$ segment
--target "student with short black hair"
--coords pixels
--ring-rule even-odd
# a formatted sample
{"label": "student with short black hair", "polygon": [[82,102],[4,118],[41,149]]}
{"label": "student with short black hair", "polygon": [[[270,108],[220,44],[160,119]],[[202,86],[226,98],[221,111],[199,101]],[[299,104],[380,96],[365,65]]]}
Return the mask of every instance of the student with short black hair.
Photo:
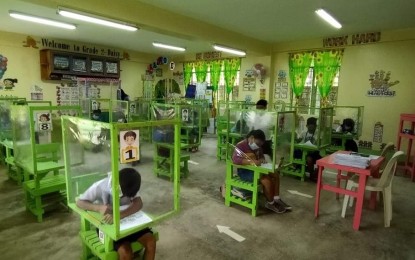
{"label": "student with short black hair", "polygon": [[[105,223],[112,224],[113,220],[112,197],[112,177],[110,172],[109,176],[93,184],[77,199],[76,204],[81,209],[93,211],[101,213],[104,217],[103,220]],[[128,205],[128,207],[120,212],[120,218],[124,218],[137,212],[142,209],[143,205],[139,192],[141,185],[141,176],[134,168],[125,168],[119,171],[120,199],[120,206]],[[142,244],[145,250],[144,257],[147,260],[155,258],[156,244],[156,240],[152,232],[149,228],[147,228],[118,240],[114,242],[114,247],[118,254],[120,259],[133,259],[134,255],[131,246],[131,242],[137,241]]]}
{"label": "student with short black hair", "polygon": [[[317,145],[317,139],[319,135],[318,133],[317,126],[317,118],[313,117],[311,117],[307,119],[307,130],[300,134],[299,138],[297,140],[301,143],[310,143],[313,145]],[[320,151],[311,151],[307,153],[306,160],[306,171],[310,174],[309,178],[311,181],[316,182],[317,180],[317,169],[315,169],[315,167],[316,161],[322,158],[319,152]],[[299,159],[300,157],[301,159],[301,151],[299,150],[295,150],[294,153],[294,157]]]}
{"label": "student with short black hair", "polygon": [[[263,131],[258,129],[259,130],[253,130],[249,132],[245,139],[237,144],[232,156],[233,163],[241,165],[260,165],[265,162],[264,154],[261,148],[265,142],[265,135]],[[265,207],[277,213],[283,213],[287,210],[291,210],[291,206],[282,201],[279,194],[280,182],[278,173],[268,173],[270,174],[265,174],[260,177],[260,181],[264,188],[264,193],[267,201]],[[253,182],[254,174],[252,170],[238,168],[237,173],[241,180],[248,182]],[[234,192],[239,192],[243,193],[243,191],[235,190],[231,190]]]}

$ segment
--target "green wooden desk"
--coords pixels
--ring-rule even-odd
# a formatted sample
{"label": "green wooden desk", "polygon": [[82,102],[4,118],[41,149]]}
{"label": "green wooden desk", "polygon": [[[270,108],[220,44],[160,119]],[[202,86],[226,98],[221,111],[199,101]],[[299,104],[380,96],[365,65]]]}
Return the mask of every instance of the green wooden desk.
{"label": "green wooden desk", "polygon": [[[167,176],[172,182],[174,175],[174,162],[173,164],[174,159],[173,154],[174,156],[174,145],[165,143],[155,143],[154,166],[154,172],[157,177],[162,176]],[[181,176],[186,177],[189,175],[188,162],[190,159],[190,155],[180,155],[180,163],[183,163],[183,166],[180,166],[180,172]],[[181,143],[181,149],[185,149],[188,148],[188,144]],[[163,152],[167,153],[163,155],[160,149],[164,149]]]}
{"label": "green wooden desk", "polygon": [[[301,159],[293,158],[292,160],[292,164],[282,168],[280,173],[282,174],[280,175],[290,175],[298,177],[300,177],[302,182],[306,179],[305,178],[306,159],[308,152],[313,151],[318,151],[322,152],[322,150],[324,155],[325,153],[325,148],[314,146],[303,144],[294,144],[294,151],[297,150],[301,150],[302,155]],[[299,165],[300,169],[297,168],[297,165]]]}

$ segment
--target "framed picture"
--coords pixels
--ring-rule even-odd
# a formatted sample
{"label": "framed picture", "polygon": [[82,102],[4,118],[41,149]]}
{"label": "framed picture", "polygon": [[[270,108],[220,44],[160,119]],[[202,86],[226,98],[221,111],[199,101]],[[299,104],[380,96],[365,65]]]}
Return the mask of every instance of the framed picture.
{"label": "framed picture", "polygon": [[54,69],[57,70],[69,70],[70,68],[69,56],[58,55],[54,55],[53,60]]}
{"label": "framed picture", "polygon": [[78,72],[86,72],[86,58],[76,58],[74,57],[73,59],[72,70]]}
{"label": "framed picture", "polygon": [[91,60],[91,72],[98,73],[103,73],[103,61],[95,60]]}
{"label": "framed picture", "polygon": [[106,73],[113,74],[118,74],[118,63],[116,62],[108,62],[107,60],[106,65]]}

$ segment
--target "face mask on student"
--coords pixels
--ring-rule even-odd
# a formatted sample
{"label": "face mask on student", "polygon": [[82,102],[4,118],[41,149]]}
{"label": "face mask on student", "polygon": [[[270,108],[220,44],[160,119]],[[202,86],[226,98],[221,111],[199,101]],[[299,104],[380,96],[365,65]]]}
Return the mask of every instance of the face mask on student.
{"label": "face mask on student", "polygon": [[253,150],[255,150],[259,149],[259,147],[254,141],[253,143],[249,143],[249,147]]}

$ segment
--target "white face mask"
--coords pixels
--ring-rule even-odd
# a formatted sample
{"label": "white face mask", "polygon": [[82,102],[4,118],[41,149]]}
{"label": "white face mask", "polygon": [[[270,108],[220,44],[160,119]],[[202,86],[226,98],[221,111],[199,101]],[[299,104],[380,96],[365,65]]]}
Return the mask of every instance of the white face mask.
{"label": "white face mask", "polygon": [[259,147],[254,141],[253,143],[249,143],[249,147],[253,150],[255,150],[259,149]]}

